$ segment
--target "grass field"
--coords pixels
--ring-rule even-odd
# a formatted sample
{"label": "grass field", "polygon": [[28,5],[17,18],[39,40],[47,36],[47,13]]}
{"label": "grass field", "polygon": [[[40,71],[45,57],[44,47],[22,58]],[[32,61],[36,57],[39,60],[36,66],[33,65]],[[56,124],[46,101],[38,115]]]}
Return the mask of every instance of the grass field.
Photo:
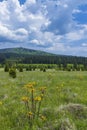
{"label": "grass field", "polygon": [[[31,71],[17,72],[17,78],[14,79],[8,76],[10,75],[2,69],[0,69],[0,130],[87,130],[87,73],[86,71],[80,72],[82,71],[76,72],[70,72],[62,71],[48,70],[45,72],[40,72],[39,70],[33,71]],[[38,119],[38,121],[34,121],[33,123],[33,127],[29,129],[28,119],[27,121],[26,114],[26,109],[24,104],[21,99],[24,96],[29,95],[24,88],[24,85],[29,83],[30,82],[36,82],[36,86],[35,87],[36,91],[38,91],[40,87],[46,86],[46,92],[43,100],[41,106],[40,113],[44,115],[47,119],[45,121]]]}

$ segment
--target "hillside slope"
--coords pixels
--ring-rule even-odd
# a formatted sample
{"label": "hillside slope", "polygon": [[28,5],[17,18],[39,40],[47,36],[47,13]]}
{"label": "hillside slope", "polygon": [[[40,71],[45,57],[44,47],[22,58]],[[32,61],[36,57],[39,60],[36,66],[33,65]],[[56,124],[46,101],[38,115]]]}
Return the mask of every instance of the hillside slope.
{"label": "hillside slope", "polygon": [[53,54],[42,51],[30,49],[20,47],[18,48],[12,48],[0,49],[0,53],[11,53],[20,54],[24,54],[29,55],[27,54],[32,55],[53,55]]}

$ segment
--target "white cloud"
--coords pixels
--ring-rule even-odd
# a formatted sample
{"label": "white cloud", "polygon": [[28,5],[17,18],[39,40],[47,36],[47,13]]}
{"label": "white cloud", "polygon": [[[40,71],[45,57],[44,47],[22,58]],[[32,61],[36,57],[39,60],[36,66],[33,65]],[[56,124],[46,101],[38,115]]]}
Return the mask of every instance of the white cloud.
{"label": "white cloud", "polygon": [[82,43],[82,47],[87,47],[87,43]]}
{"label": "white cloud", "polygon": [[84,36],[82,32],[76,31],[77,32],[73,32],[67,33],[65,38],[70,41],[74,41],[82,39]]}
{"label": "white cloud", "polygon": [[23,28],[20,28],[16,30],[15,33],[23,36],[24,35],[28,35],[28,31]]}
{"label": "white cloud", "polygon": [[36,39],[31,40],[30,42],[35,44],[38,45],[39,43],[40,42]]}
{"label": "white cloud", "polygon": [[[83,52],[81,50],[82,48],[84,53],[86,46],[87,35],[86,37],[87,31],[87,24],[81,25],[77,23],[72,15],[73,14],[77,13],[77,14],[82,12],[78,8],[79,5],[87,4],[87,0],[54,0],[27,0],[26,1],[24,5],[20,5],[18,0],[5,0],[2,2],[0,2],[0,43],[4,42],[3,43],[3,47],[6,44],[10,45],[14,43],[15,43],[14,47],[15,46],[19,43],[19,47],[21,45],[28,47],[29,45],[28,46],[29,42],[33,49],[33,46],[35,46],[37,50],[38,47],[42,48],[41,49],[45,48],[46,50],[58,53],[58,52],[67,54],[71,52],[73,55],[73,51],[77,53],[82,54],[79,52]],[[78,43],[78,45],[74,45]],[[71,45],[72,43],[73,47]]]}
{"label": "white cloud", "polygon": [[1,2],[0,3],[0,22],[5,22],[9,21],[10,17],[10,15],[9,17],[10,13],[8,9],[7,8],[7,2],[5,1]]}
{"label": "white cloud", "polygon": [[32,4],[36,4],[36,0],[26,0],[25,5],[26,6],[31,6]]}
{"label": "white cloud", "polygon": [[78,9],[75,9],[71,12],[74,13],[82,13],[82,11]]}

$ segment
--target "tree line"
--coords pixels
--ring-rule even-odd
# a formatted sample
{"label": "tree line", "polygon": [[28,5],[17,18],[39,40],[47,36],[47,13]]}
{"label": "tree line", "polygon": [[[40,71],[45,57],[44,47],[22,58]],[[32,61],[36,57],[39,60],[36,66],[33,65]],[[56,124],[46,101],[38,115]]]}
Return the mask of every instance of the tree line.
{"label": "tree line", "polygon": [[71,69],[76,68],[77,70],[78,66],[81,66],[82,64],[87,71],[87,57],[81,57],[73,56],[57,55],[30,55],[24,54],[26,55],[22,54],[8,53],[0,53],[0,64],[5,64],[7,62],[12,62],[18,64],[55,64],[59,66],[59,68],[66,68],[67,66],[67,65],[71,67],[69,68],[73,68]]}

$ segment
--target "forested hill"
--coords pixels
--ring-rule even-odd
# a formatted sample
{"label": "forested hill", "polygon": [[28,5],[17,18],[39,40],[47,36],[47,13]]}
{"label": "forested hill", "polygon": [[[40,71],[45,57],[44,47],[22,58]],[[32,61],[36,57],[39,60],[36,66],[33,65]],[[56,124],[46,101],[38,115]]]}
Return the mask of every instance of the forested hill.
{"label": "forested hill", "polygon": [[66,66],[66,64],[73,64],[75,65],[80,64],[84,64],[82,65],[87,66],[87,57],[83,57],[71,56],[61,55],[57,55],[41,51],[29,49],[23,48],[11,48],[9,49],[0,49],[0,64],[2,64],[6,62],[7,61],[14,61],[18,63],[29,64],[31,63],[36,64],[57,64],[61,65],[62,64],[64,66]]}
{"label": "forested hill", "polygon": [[54,55],[50,53],[48,53],[43,51],[30,49],[20,47],[18,48],[12,48],[0,49],[0,53],[12,53],[15,54],[13,53],[18,54],[33,55]]}

